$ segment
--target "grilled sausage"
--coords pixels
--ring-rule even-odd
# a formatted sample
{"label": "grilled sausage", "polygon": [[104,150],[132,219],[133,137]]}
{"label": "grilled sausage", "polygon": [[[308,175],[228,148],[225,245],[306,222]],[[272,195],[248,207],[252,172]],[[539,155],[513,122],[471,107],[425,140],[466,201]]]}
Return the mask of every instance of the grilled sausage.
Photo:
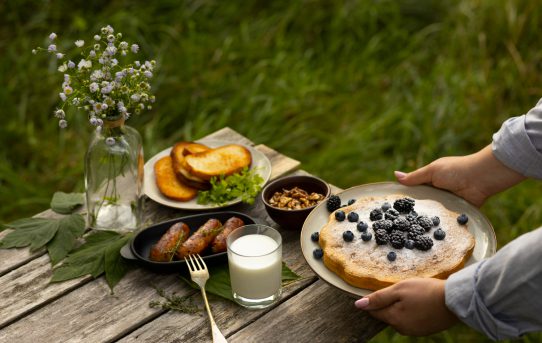
{"label": "grilled sausage", "polygon": [[186,241],[189,236],[190,232],[189,228],[184,222],[179,222],[172,225],[160,239],[157,243],[153,245],[151,249],[149,258],[153,261],[162,262],[168,262],[172,260],[176,251],[180,245]]}
{"label": "grilled sausage", "polygon": [[232,217],[227,220],[223,226],[223,228],[220,232],[215,238],[212,243],[212,252],[215,253],[223,252],[227,250],[226,240],[229,235],[238,228],[244,225],[243,220],[237,217]]}
{"label": "grilled sausage", "polygon": [[191,254],[198,254],[204,251],[209,245],[219,232],[222,225],[220,221],[215,218],[210,219],[204,224],[194,233],[181,245],[178,248],[176,254],[177,258],[182,259]]}

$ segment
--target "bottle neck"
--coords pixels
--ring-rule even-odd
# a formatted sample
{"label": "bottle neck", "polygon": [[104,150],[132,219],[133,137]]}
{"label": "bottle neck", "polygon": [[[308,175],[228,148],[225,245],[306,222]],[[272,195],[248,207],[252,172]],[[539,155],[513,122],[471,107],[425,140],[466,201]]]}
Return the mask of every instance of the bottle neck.
{"label": "bottle neck", "polygon": [[104,120],[102,132],[101,131],[102,135],[107,136],[118,136],[123,134],[125,130],[124,129],[125,118],[121,115],[118,119],[106,120]]}

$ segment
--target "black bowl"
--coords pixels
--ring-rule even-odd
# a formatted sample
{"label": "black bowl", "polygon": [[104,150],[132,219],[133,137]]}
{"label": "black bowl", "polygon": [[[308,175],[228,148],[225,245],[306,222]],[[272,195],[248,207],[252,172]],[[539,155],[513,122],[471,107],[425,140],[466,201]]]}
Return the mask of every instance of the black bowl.
{"label": "black bowl", "polygon": [[269,200],[276,191],[281,191],[284,189],[290,189],[296,186],[304,190],[309,193],[316,192],[324,195],[324,201],[330,196],[331,190],[330,186],[324,181],[314,176],[302,175],[298,175],[294,176],[288,176],[280,178],[267,185],[262,192],[262,198],[268,215],[278,224],[285,229],[297,230],[301,228],[307,216],[316,206],[315,205],[301,209],[293,210],[284,209],[272,206],[269,202]]}
{"label": "black bowl", "polygon": [[[233,216],[237,217],[243,220],[246,225],[255,223],[254,219],[242,213],[230,211],[208,213],[186,216],[166,221],[149,227],[137,233],[129,244],[121,249],[121,255],[127,259],[137,260],[142,265],[158,272],[179,272],[184,268],[185,260],[176,260],[169,262],[157,262],[149,259],[150,251],[152,247],[173,224],[181,221],[188,225],[192,233],[194,232],[209,219],[215,218],[223,223]],[[201,254],[203,259],[208,265],[227,260],[227,252],[213,253],[206,251]]]}

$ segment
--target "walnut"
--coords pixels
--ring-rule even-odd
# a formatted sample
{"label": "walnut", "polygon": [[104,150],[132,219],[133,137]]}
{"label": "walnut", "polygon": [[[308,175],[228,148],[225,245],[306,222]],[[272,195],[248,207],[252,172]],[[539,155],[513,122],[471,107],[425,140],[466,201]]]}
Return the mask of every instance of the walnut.
{"label": "walnut", "polygon": [[309,193],[299,187],[295,187],[291,189],[282,189],[282,191],[276,191],[273,195],[269,200],[269,204],[274,207],[290,210],[296,210],[305,208],[313,206],[317,204],[324,199],[323,195],[315,192]]}

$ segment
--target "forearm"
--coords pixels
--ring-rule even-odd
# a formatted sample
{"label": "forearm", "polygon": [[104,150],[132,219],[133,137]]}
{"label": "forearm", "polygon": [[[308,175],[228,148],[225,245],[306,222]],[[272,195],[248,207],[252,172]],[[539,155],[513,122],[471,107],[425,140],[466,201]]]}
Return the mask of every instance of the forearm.
{"label": "forearm", "polygon": [[539,295],[542,283],[542,229],[537,230],[521,236],[498,251],[496,255],[491,258],[470,266],[454,274],[447,280],[445,290],[446,304],[462,321],[493,339],[516,338],[525,333],[542,330],[542,299]]}

